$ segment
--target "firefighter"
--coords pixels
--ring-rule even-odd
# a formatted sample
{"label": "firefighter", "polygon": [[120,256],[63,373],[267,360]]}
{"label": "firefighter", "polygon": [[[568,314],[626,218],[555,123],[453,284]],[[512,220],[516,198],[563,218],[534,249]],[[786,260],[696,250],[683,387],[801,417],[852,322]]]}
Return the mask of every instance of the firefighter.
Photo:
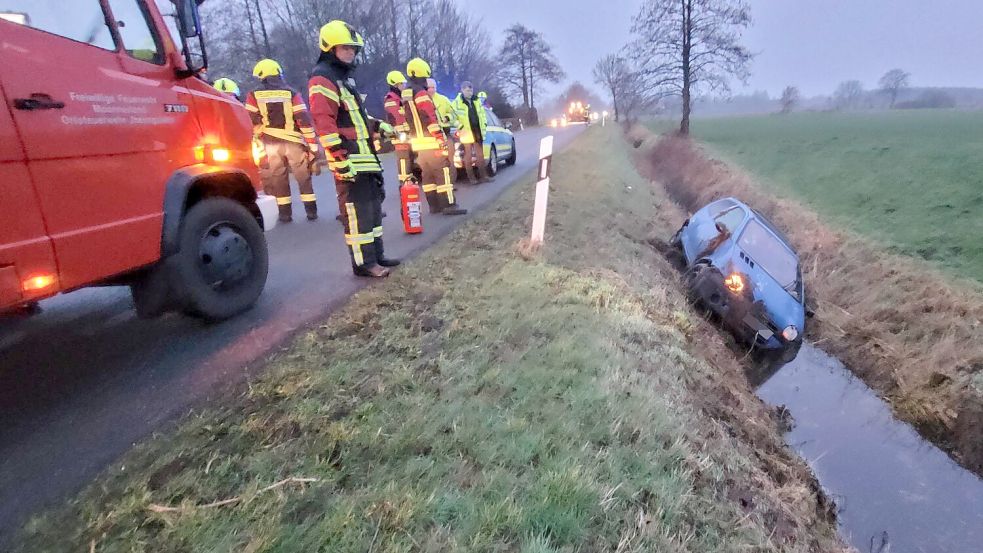
{"label": "firefighter", "polygon": [[427,80],[431,75],[430,65],[421,58],[413,58],[407,65],[406,74],[409,80],[409,86],[402,91],[402,104],[407,124],[410,130],[409,134],[411,147],[421,172],[422,185],[431,213],[442,213],[448,215],[466,214],[467,210],[459,207],[456,203],[446,156],[446,139],[437,117],[433,101],[427,91]]}
{"label": "firefighter", "polygon": [[480,91],[476,94],[479,101],[484,107],[491,108],[491,106],[488,100],[488,93],[484,91]]}
{"label": "firefighter", "polygon": [[264,188],[268,194],[275,196],[279,209],[279,221],[285,223],[292,222],[292,211],[289,173],[293,174],[298,183],[300,194],[309,221],[318,219],[316,199],[312,183],[311,166],[315,161],[318,151],[318,147],[311,117],[301,95],[288,86],[282,76],[282,67],[275,60],[263,59],[255,65],[253,73],[261,82],[260,88],[247,94],[245,105],[251,116],[256,134],[261,140],[265,148],[266,160],[260,167]]}
{"label": "firefighter", "polygon": [[487,123],[487,116],[484,108],[474,93],[473,85],[468,81],[464,81],[461,86],[461,91],[452,104],[462,125],[459,131],[459,138],[462,145],[462,164],[470,183],[475,184],[474,166],[477,165],[479,173],[478,183],[488,182],[492,180],[487,173],[483,144]]}
{"label": "firefighter", "polygon": [[410,146],[407,136],[409,131],[403,111],[401,95],[403,90],[406,86],[406,77],[399,71],[395,70],[389,72],[386,79],[389,89],[384,99],[384,105],[387,121],[392,128],[396,137],[391,141],[394,146],[399,182],[402,183],[409,179],[412,173],[412,163]]}
{"label": "firefighter", "polygon": [[381,164],[375,149],[367,115],[353,77],[357,55],[364,46],[363,37],[344,21],[334,20],[324,25],[319,32],[320,56],[313,70],[309,83],[311,110],[321,143],[327,155],[329,168],[334,174],[337,197],[354,275],[366,277],[387,277],[390,273],[389,267],[399,265],[399,260],[386,258],[384,254],[382,217],[383,177]]}
{"label": "firefighter", "polygon": [[452,166],[455,152],[454,133],[459,124],[456,112],[453,107],[450,100],[445,96],[436,91],[436,81],[432,78],[427,78],[427,90],[433,101],[438,120],[446,138],[447,161],[450,168],[452,177],[455,172]]}
{"label": "firefighter", "polygon": [[241,94],[239,86],[232,79],[226,78],[218,78],[213,84],[214,88],[224,93],[231,98],[236,100],[242,102]]}

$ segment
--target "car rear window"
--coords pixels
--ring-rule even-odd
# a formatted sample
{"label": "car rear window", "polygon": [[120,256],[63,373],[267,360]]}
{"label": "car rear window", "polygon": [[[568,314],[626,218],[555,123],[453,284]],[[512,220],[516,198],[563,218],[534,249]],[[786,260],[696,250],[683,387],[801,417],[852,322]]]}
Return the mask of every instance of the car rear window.
{"label": "car rear window", "polygon": [[766,271],[785,289],[792,290],[798,279],[798,263],[797,258],[784,243],[771,233],[757,220],[752,219],[747,225],[740,238],[738,244],[754,261]]}

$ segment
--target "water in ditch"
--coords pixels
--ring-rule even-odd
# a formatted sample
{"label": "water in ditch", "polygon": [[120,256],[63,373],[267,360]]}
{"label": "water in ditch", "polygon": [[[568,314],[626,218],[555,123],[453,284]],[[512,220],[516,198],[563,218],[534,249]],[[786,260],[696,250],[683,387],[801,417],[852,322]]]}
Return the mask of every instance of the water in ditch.
{"label": "water in ditch", "polygon": [[912,427],[894,418],[888,405],[836,359],[806,344],[796,359],[782,368],[757,389],[758,396],[773,406],[784,405],[795,422],[785,439],[808,463],[824,488],[837,504],[840,529],[846,541],[864,553],[983,553],[983,480],[960,466],[941,450],[920,437]]}

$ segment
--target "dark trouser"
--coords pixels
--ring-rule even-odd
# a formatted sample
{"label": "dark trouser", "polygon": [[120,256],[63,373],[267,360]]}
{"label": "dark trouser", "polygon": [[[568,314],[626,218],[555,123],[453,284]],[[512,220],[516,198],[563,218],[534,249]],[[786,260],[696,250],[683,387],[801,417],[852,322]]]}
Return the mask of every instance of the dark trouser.
{"label": "dark trouser", "polygon": [[453,185],[450,179],[450,168],[447,163],[442,149],[416,151],[416,161],[420,168],[422,188],[426,196],[431,213],[439,213],[448,207],[456,205],[453,190]]}
{"label": "dark trouser", "polygon": [[412,152],[409,145],[395,145],[395,152],[397,167],[397,172],[400,184],[409,179],[412,174]]}
{"label": "dark trouser", "polygon": [[361,266],[367,267],[377,264],[384,256],[382,216],[383,178],[381,173],[358,173],[353,181],[335,181],[339,209],[344,226],[346,243],[349,247],[353,268]]}
{"label": "dark trouser", "polygon": [[276,197],[282,215],[290,216],[291,212],[291,195],[289,183],[289,173],[293,174],[298,183],[300,195],[308,213],[316,213],[316,197],[314,193],[310,168],[311,154],[307,145],[264,137],[264,143],[267,159],[266,167],[261,167],[260,170],[265,192]]}
{"label": "dark trouser", "polygon": [[479,177],[483,180],[488,178],[485,158],[483,152],[483,140],[480,134],[475,132],[474,141],[469,144],[463,143],[462,163],[468,179],[472,184],[475,183],[474,164],[478,166]]}

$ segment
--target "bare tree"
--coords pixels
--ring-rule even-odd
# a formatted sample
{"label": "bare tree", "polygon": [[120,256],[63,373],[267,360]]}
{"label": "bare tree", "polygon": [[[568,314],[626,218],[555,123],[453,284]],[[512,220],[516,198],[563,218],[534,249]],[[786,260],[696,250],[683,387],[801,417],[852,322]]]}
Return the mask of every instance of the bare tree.
{"label": "bare tree", "polygon": [[833,104],[836,109],[854,109],[859,107],[864,94],[863,84],[857,80],[848,80],[839,84],[833,95]]}
{"label": "bare tree", "polygon": [[785,114],[790,113],[799,102],[800,100],[800,92],[797,87],[789,85],[785,87],[785,88],[780,99],[781,109],[781,113]]}
{"label": "bare tree", "polygon": [[890,97],[890,107],[894,108],[898,96],[901,90],[909,86],[910,74],[898,68],[889,71],[884,74],[879,81],[879,88]]}
{"label": "bare tree", "polygon": [[751,24],[750,8],[746,0],[646,0],[634,19],[632,29],[635,39],[632,49],[639,70],[649,94],[657,97],[678,96],[682,97],[682,118],[679,131],[681,135],[688,135],[691,109],[691,97],[700,90],[729,92],[729,77],[735,77],[746,83],[749,62],[754,55],[740,43],[742,31]]}
{"label": "bare tree", "polygon": [[502,71],[501,75],[509,91],[522,97],[522,106],[527,109],[535,108],[535,90],[545,82],[558,82],[563,78],[564,74],[553,54],[550,45],[546,43],[541,33],[532,30],[520,24],[514,24],[506,30],[506,35],[499,54]]}

